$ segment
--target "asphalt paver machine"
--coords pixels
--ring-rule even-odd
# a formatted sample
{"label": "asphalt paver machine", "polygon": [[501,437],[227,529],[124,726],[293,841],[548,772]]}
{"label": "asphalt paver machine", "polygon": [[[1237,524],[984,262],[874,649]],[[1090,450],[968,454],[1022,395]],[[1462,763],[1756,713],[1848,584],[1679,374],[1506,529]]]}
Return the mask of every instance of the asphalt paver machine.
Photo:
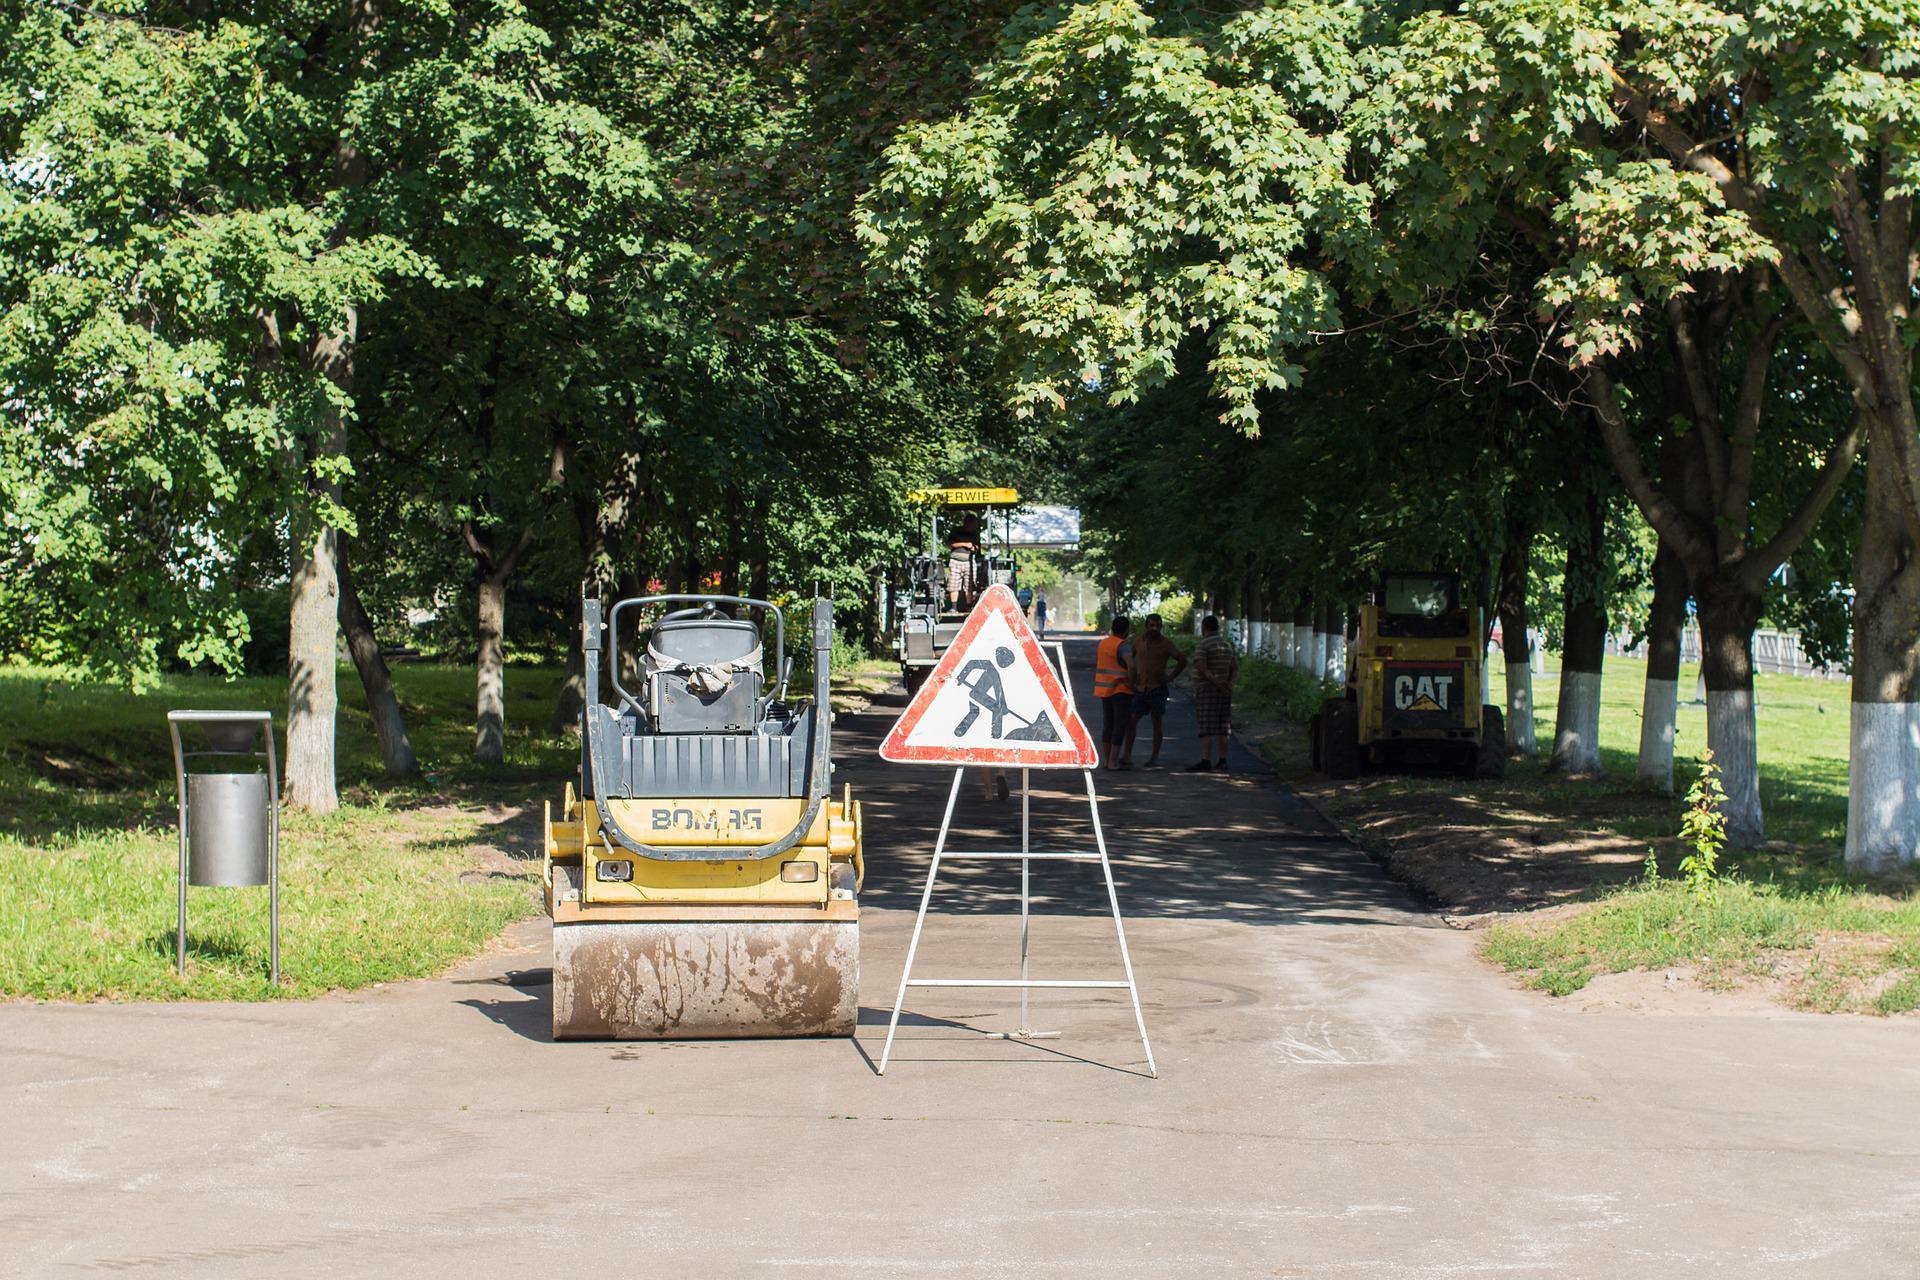
{"label": "asphalt paver machine", "polygon": [[1371,600],[1360,607],[1358,631],[1348,651],[1346,686],[1339,697],[1327,699],[1309,724],[1313,765],[1335,779],[1353,777],[1367,764],[1440,764],[1483,779],[1504,774],[1506,746],[1502,711],[1482,701],[1486,638],[1479,609],[1462,606],[1459,575],[1441,572],[1385,573]]}
{"label": "asphalt paver machine", "polygon": [[[951,487],[913,491],[909,498],[924,510],[925,550],[912,558],[894,591],[890,629],[908,693],[918,689],[953,641],[981,592],[995,584],[1018,590],[1018,567],[1012,548],[1012,520],[1021,498],[1015,489],[994,487]],[[970,513],[980,521],[977,550],[953,549],[949,539]]]}
{"label": "asphalt paver machine", "polygon": [[[547,814],[544,871],[553,932],[553,1032],[555,1039],[667,1039],[853,1035],[857,1019],[859,890],[863,876],[860,809],[850,793],[830,794],[830,604],[816,599],[811,612],[812,700],[789,704],[785,612],[770,601],[723,595],[660,595],[621,600],[603,618],[600,600],[583,600],[582,638],[585,696],[579,788],[568,786],[559,818]],[[622,686],[619,635],[629,613],[643,622],[653,612],[630,690]],[[603,650],[612,698],[600,696]]]}

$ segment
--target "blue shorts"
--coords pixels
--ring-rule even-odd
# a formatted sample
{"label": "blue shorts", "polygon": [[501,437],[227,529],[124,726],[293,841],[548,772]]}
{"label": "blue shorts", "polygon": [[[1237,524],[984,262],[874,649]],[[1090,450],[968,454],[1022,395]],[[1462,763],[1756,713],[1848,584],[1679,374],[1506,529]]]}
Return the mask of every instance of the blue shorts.
{"label": "blue shorts", "polygon": [[1138,691],[1134,693],[1132,710],[1135,717],[1144,716],[1163,717],[1168,703],[1169,692],[1165,685],[1155,689]]}

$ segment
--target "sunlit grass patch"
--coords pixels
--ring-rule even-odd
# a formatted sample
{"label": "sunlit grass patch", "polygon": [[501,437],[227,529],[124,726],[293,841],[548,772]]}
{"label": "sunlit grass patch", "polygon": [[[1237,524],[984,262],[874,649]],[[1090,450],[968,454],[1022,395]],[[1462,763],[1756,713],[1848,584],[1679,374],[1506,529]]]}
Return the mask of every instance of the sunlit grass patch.
{"label": "sunlit grass patch", "polygon": [[1574,915],[1548,920],[1515,919],[1492,926],[1481,943],[1482,955],[1519,976],[1524,985],[1562,996],[1580,989],[1598,975],[1640,969],[1690,971],[1703,985],[1726,987],[1757,980],[1778,981],[1789,1004],[1814,1011],[1899,1013],[1920,1006],[1920,903],[1910,886],[1878,886],[1833,880],[1816,884],[1732,878],[1718,882],[1710,895],[1695,895],[1676,882],[1643,883],[1619,889]]}
{"label": "sunlit grass patch", "polygon": [[470,668],[407,663],[393,673],[423,773],[397,784],[384,778],[351,668],[342,668],[338,752],[342,808],[332,815],[282,815],[281,989],[268,983],[268,901],[266,889],[190,889],[187,977],[176,977],[174,961],[178,852],[172,758],[164,713],[180,708],[271,708],[284,735],[285,681],[169,677],[140,695],[33,669],[0,668],[0,997],[265,999],[430,975],[479,950],[506,925],[536,912],[537,804],[577,760],[577,740],[547,729],[559,671],[514,665],[509,670],[507,760],[497,767],[472,763],[473,674]]}

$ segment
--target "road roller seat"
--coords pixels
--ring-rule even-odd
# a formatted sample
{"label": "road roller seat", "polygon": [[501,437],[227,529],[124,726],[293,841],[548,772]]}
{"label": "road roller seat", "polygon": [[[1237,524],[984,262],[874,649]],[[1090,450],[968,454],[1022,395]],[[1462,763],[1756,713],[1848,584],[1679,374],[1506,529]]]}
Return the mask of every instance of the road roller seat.
{"label": "road roller seat", "polygon": [[657,623],[649,640],[643,666],[645,710],[657,733],[748,732],[755,727],[765,683],[760,629],[752,620],[731,618],[712,609],[695,608],[672,612]]}

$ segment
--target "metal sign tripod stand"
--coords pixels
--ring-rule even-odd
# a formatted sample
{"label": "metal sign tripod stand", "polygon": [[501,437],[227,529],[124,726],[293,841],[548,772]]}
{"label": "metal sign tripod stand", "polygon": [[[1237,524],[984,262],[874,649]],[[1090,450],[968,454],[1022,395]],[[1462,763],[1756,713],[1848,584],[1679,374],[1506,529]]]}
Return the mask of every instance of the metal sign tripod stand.
{"label": "metal sign tripod stand", "polygon": [[[1030,799],[1030,769],[1021,768],[1021,846],[1019,850],[950,850],[945,847],[965,769],[956,768],[926,881],[877,1073],[885,1073],[908,987],[1016,988],[1021,991],[1020,1029],[1007,1035],[1015,1039],[1054,1038],[1058,1033],[1032,1031],[1029,1026],[1028,991],[1035,989],[1124,989],[1129,993],[1150,1076],[1157,1076],[1130,959],[1113,876],[1103,835],[1092,771],[1082,770],[1097,851],[1036,851],[1031,848]],[[942,861],[959,858],[1021,862],[1021,938],[1019,979],[913,978],[913,964]],[[1124,981],[1035,979],[1029,977],[1030,905],[1030,864],[1035,861],[1100,863],[1124,974]]]}

